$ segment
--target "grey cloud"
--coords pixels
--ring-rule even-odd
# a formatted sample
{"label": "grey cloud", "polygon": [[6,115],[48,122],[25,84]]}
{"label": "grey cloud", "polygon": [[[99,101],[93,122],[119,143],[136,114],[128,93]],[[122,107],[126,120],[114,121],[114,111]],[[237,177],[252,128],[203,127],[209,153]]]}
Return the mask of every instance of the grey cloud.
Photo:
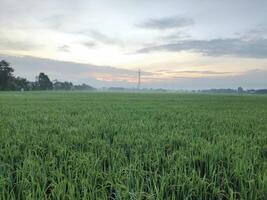
{"label": "grey cloud", "polygon": [[230,74],[230,72],[223,72],[209,71],[184,71],[184,73],[198,74],[209,75],[219,75]]}
{"label": "grey cloud", "polygon": [[[41,72],[45,72],[53,79],[73,81],[75,83],[87,83],[97,87],[119,86],[124,87],[129,87],[136,84],[127,82],[128,79],[137,79],[137,71],[118,68],[114,67],[104,66],[99,66],[88,64],[84,64],[72,62],[67,62],[41,58],[28,56],[16,56],[6,55],[0,54],[0,60],[4,59],[8,61],[15,70],[15,75],[25,77],[30,80],[34,80],[34,77]],[[114,81],[97,80],[98,77],[106,77],[114,79]],[[149,75],[152,73],[146,72],[141,73],[145,75]]]}
{"label": "grey cloud", "polygon": [[118,39],[112,38],[98,31],[94,30],[90,30],[89,35],[95,40],[105,44],[117,44],[121,43],[117,40]]}
{"label": "grey cloud", "polygon": [[[27,56],[20,56],[0,55],[0,60],[4,59],[11,63],[11,65],[15,70],[15,75],[28,78],[30,80],[34,80],[34,78],[38,73],[43,72],[47,73],[51,79],[65,80],[72,81],[75,83],[87,83],[97,87],[109,87],[113,86],[124,87],[136,87],[136,83],[127,81],[128,78],[133,80],[137,79],[137,70],[129,70],[112,67],[100,66],[70,62],[66,62],[39,58]],[[267,88],[267,82],[266,78],[267,74],[267,70],[251,70],[240,74],[241,75],[234,75],[228,74],[221,76],[204,77],[198,78],[183,77],[182,75],[171,78],[167,78],[157,77],[157,73],[142,71],[142,87],[151,88],[182,89],[191,89],[220,88],[236,88],[239,86],[246,88]],[[101,74],[116,77],[114,81],[97,80],[97,76]],[[209,71],[184,71],[182,72],[214,74],[219,72]]]}
{"label": "grey cloud", "polygon": [[64,22],[66,22],[66,19],[64,15],[52,15],[52,16],[44,18],[42,21],[50,28],[54,30],[59,30],[63,29],[64,31],[63,26]]}
{"label": "grey cloud", "polygon": [[267,82],[266,78],[267,74],[267,70],[262,70],[256,69],[254,70],[250,70],[242,73],[238,75],[229,75],[218,77],[201,77],[197,78],[183,77],[174,77],[169,80],[159,80],[155,82],[151,83],[147,82],[148,83],[143,83],[143,87],[163,88],[168,89],[185,89],[192,90],[216,88],[236,88],[241,86],[247,89],[261,89],[267,87]]}
{"label": "grey cloud", "polygon": [[[90,47],[95,46],[97,42],[104,44],[113,45],[119,45],[119,46],[123,45],[123,42],[119,39],[108,35],[101,32],[97,30],[89,29],[81,29],[83,30],[73,31],[64,31],[71,34],[79,34],[88,37],[90,37],[92,41],[87,42],[83,43],[86,46]],[[88,43],[88,45],[85,44]]]}
{"label": "grey cloud", "polygon": [[267,58],[267,39],[261,39],[250,40],[238,39],[224,39],[202,40],[186,40],[175,43],[171,43],[162,45],[149,47],[138,50],[137,53],[148,53],[154,51],[169,51],[173,52],[188,51],[198,52],[208,56],[236,56],[240,57],[261,58]]}
{"label": "grey cloud", "polygon": [[89,41],[81,43],[88,48],[91,48],[96,46],[96,43],[91,41]]}
{"label": "grey cloud", "polygon": [[58,49],[59,51],[66,52],[70,52],[70,46],[66,45],[61,45],[63,46],[59,46]]}
{"label": "grey cloud", "polygon": [[230,74],[230,72],[226,72],[210,71],[209,70],[203,71],[197,71],[191,70],[177,71],[173,70],[175,71],[165,70],[161,70],[157,71],[157,73],[172,74],[178,74],[176,75],[183,74],[194,74],[209,75],[221,75]]}
{"label": "grey cloud", "polygon": [[265,24],[260,24],[255,27],[247,32],[245,35],[245,37],[252,38],[267,38],[267,23]]}
{"label": "grey cloud", "polygon": [[165,17],[167,18],[155,19],[150,19],[140,24],[137,24],[138,27],[149,29],[165,30],[166,29],[181,28],[186,27],[194,24],[194,20],[190,18],[182,17]]}
{"label": "grey cloud", "polygon": [[245,40],[252,40],[263,39],[267,39],[267,23],[262,23],[257,25],[252,28],[247,29],[246,31],[240,32],[236,32],[235,34],[236,36]]}
{"label": "grey cloud", "polygon": [[26,51],[35,50],[42,47],[42,45],[39,45],[32,42],[31,41],[13,40],[2,38],[0,38],[0,49],[3,50],[19,50]]}
{"label": "grey cloud", "polygon": [[177,31],[177,32],[169,34],[165,36],[160,36],[162,37],[158,38],[164,41],[174,41],[188,39],[192,36],[184,31]]}

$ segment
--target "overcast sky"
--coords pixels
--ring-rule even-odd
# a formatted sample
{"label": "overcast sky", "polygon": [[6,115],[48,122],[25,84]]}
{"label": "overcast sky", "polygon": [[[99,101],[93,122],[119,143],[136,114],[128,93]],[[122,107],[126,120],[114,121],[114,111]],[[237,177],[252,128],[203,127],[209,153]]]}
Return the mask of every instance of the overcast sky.
{"label": "overcast sky", "polygon": [[178,89],[196,89],[222,87],[267,88],[267,0],[186,0],[182,1],[174,0],[69,0],[0,0],[0,59],[5,59],[10,62],[15,69],[15,74],[32,80],[41,71],[47,73],[52,79],[69,80],[78,83],[84,82],[97,87],[109,86],[132,87],[136,86],[138,68],[142,69],[142,86],[146,87]]}

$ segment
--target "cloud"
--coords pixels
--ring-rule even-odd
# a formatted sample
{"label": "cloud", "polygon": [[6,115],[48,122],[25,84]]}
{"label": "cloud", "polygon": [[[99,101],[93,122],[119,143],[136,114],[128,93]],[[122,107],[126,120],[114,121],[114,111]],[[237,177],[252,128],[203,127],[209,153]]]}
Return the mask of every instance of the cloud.
{"label": "cloud", "polygon": [[70,46],[66,45],[61,45],[63,46],[59,46],[58,49],[59,51],[66,52],[70,52]]}
{"label": "cloud", "polygon": [[47,23],[48,28],[55,30],[59,30],[63,29],[64,31],[63,26],[64,22],[66,22],[66,17],[63,15],[62,15],[56,14],[58,15],[53,15],[45,18],[41,21],[44,22],[46,25]]}
{"label": "cloud", "polygon": [[[89,64],[85,64],[72,62],[67,62],[49,59],[27,56],[16,56],[6,55],[0,54],[0,60],[4,59],[4,60],[8,61],[15,70],[15,75],[25,77],[30,80],[34,80],[34,77],[41,72],[45,72],[50,76],[52,80],[55,79],[61,80],[72,81],[75,83],[87,83],[92,85],[96,87],[103,87],[116,86],[127,87],[136,86],[137,76],[138,72],[134,70],[130,70],[113,67],[103,66],[98,66]],[[147,72],[143,72],[144,75],[148,75],[152,73]]]}
{"label": "cloud", "polygon": [[[0,60],[4,59],[8,61],[15,70],[15,75],[18,76],[25,77],[30,80],[34,80],[34,77],[41,72],[46,72],[52,80],[57,79],[61,81],[71,81],[75,83],[86,83],[96,87],[136,87],[137,83],[137,70],[129,70],[105,66],[98,66],[94,65],[60,61],[48,59],[26,56],[19,56],[1,55],[0,53]],[[262,70],[256,69],[254,70],[246,71],[242,73],[236,74],[228,72],[206,71],[193,71],[195,70],[173,71],[163,70],[151,72],[142,71],[141,78],[141,83],[142,87],[151,88],[182,89],[194,89],[217,88],[236,88],[239,86],[246,88],[267,88],[267,70]],[[191,77],[197,74],[199,74],[203,76]],[[192,76],[185,76],[183,74],[188,74]]]}
{"label": "cloud", "polygon": [[123,45],[123,41],[119,39],[112,36],[107,35],[97,30],[89,29],[80,29],[82,30],[74,31],[65,31],[66,33],[82,35],[88,37],[90,37],[91,41],[85,42],[83,44],[88,47],[90,48],[96,45],[96,43],[101,43],[107,45],[116,45],[121,46]]}
{"label": "cloud", "polygon": [[247,40],[243,39],[224,39],[202,40],[186,40],[178,42],[149,47],[138,50],[137,53],[147,53],[155,51],[169,51],[173,52],[188,51],[198,52],[208,56],[232,56],[252,58],[267,58],[267,39],[260,39]]}
{"label": "cloud", "polygon": [[176,17],[169,17],[158,19],[150,19],[140,24],[137,24],[137,27],[139,27],[147,29],[166,30],[167,29],[181,28],[193,25],[194,24],[194,20],[190,18],[183,17],[179,17],[175,16]]}
{"label": "cloud", "polygon": [[263,38],[267,39],[267,23],[263,24],[259,24],[253,28],[249,30],[249,31],[244,34],[239,33],[241,34],[239,35],[243,35],[244,38]]}
{"label": "cloud", "polygon": [[82,43],[85,47],[90,48],[97,46],[96,45],[96,43],[91,41],[86,41],[88,42],[84,42]]}
{"label": "cloud", "polygon": [[170,42],[183,40],[188,39],[192,36],[184,31],[176,31],[176,32],[163,36],[159,37],[159,39],[160,39],[167,42],[167,41]]}
{"label": "cloud", "polygon": [[12,31],[8,32],[10,31],[4,32],[7,30],[4,29],[0,30],[0,50],[8,51],[12,50],[23,51],[30,51],[40,49],[44,46],[38,42],[32,40],[32,38],[24,35],[18,35],[14,32]]}
{"label": "cloud", "polygon": [[172,74],[177,75],[181,74],[198,75],[220,75],[231,74],[231,72],[227,72],[215,71],[204,70],[204,71],[186,70],[182,71],[172,70],[173,71],[167,70],[159,70],[155,72],[159,74],[174,75]]}
{"label": "cloud", "polygon": [[100,42],[104,44],[114,45],[115,44],[120,44],[121,42],[114,38],[108,36],[98,31],[94,30],[90,30],[89,32],[89,36],[95,40]]}
{"label": "cloud", "polygon": [[179,89],[196,90],[200,89],[221,88],[236,88],[240,86],[247,89],[261,89],[267,87],[267,82],[266,78],[267,74],[267,70],[253,69],[255,70],[250,70],[239,74],[222,76],[200,77],[194,77],[196,78],[179,76],[180,77],[172,77],[168,79],[159,79],[152,82],[143,82],[143,87],[161,88],[168,89]]}
{"label": "cloud", "polygon": [[12,40],[5,38],[1,37],[3,38],[0,38],[0,50],[14,50],[25,51],[29,51],[38,49],[42,47],[42,45],[40,45],[36,44],[31,41],[25,40]]}

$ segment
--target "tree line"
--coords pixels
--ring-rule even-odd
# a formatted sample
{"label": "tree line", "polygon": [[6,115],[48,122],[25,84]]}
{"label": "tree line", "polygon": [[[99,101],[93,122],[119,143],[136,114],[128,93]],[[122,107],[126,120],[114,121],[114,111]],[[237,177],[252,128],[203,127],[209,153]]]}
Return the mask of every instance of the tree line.
{"label": "tree line", "polygon": [[15,71],[14,70],[7,61],[3,60],[1,61],[0,62],[0,90],[4,91],[15,90],[20,90],[18,91],[25,90],[93,90],[95,89],[91,86],[86,84],[76,85],[75,85],[71,82],[66,81],[62,82],[61,82],[57,80],[51,81],[49,77],[43,72],[39,73],[39,75],[37,76],[35,81],[29,81],[25,78],[19,77],[15,77],[13,73]]}

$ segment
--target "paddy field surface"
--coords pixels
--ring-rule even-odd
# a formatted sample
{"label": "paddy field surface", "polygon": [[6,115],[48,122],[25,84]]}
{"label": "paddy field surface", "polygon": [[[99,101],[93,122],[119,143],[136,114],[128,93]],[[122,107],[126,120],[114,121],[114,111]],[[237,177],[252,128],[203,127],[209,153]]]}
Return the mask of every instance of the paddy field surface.
{"label": "paddy field surface", "polygon": [[139,199],[263,199],[267,199],[267,96],[241,95],[186,94],[168,93],[119,93],[85,92],[0,92],[0,199]]}

